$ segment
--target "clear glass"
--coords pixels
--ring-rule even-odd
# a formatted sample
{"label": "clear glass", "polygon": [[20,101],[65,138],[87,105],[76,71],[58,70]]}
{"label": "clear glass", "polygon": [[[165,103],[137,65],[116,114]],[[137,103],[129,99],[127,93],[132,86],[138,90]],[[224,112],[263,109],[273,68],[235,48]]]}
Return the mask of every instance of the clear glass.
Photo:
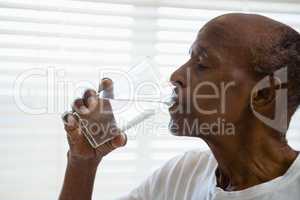
{"label": "clear glass", "polygon": [[[118,128],[123,132],[131,128],[159,112],[164,107],[168,107],[173,104],[172,97],[174,86],[168,82],[163,80],[157,68],[152,63],[151,58],[146,58],[132,67],[127,71],[117,70],[105,71],[101,76],[112,79],[113,85],[114,97],[109,99]],[[101,139],[93,137],[93,134],[87,134],[86,137],[93,147],[97,147],[110,140],[117,135],[108,135]],[[105,94],[105,91],[100,91],[99,96],[101,98],[108,99]]]}

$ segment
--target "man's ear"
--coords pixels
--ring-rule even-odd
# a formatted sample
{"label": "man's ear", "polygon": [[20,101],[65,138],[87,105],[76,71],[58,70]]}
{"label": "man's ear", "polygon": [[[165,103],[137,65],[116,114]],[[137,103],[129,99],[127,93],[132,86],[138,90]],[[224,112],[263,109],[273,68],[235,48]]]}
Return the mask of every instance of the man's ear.
{"label": "man's ear", "polygon": [[253,96],[252,97],[252,102],[255,107],[255,108],[259,108],[264,107],[271,103],[274,99],[275,101],[275,91],[272,91],[272,88],[265,88],[254,92]]}
{"label": "man's ear", "polygon": [[274,105],[275,100],[276,96],[276,85],[275,80],[273,76],[270,76],[270,86],[258,90],[253,93],[252,98],[252,103],[255,110],[259,112],[262,111],[266,111],[273,107]]}

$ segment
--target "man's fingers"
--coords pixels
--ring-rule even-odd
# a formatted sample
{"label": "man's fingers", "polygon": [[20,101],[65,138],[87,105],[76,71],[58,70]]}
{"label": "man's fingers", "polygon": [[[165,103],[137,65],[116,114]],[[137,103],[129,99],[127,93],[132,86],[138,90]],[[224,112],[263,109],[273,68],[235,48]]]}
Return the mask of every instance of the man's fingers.
{"label": "man's fingers", "polygon": [[79,126],[79,122],[78,121],[77,116],[74,115],[70,112],[65,112],[62,116],[62,118],[64,125],[70,128],[75,128]]}
{"label": "man's fingers", "polygon": [[89,89],[85,91],[83,95],[83,102],[84,104],[90,111],[94,109],[95,108],[96,108],[98,101],[98,99],[96,91],[91,89]]}
{"label": "man's fingers", "polygon": [[72,111],[75,112],[79,114],[88,114],[89,112],[88,108],[85,105],[83,99],[78,98],[78,99],[75,100],[72,105]]}
{"label": "man's fingers", "polygon": [[107,78],[103,78],[100,83],[99,86],[98,91],[99,93],[102,92],[102,97],[104,98],[108,98],[112,99],[114,98],[113,89],[113,81],[111,79]]}
{"label": "man's fingers", "polygon": [[98,92],[100,92],[104,90],[107,90],[112,89],[113,83],[113,81],[109,78],[103,78],[100,82],[98,89]]}
{"label": "man's fingers", "polygon": [[79,136],[80,135],[80,131],[79,120],[76,115],[73,114],[69,112],[67,112],[63,114],[62,118],[64,123],[64,127],[67,133],[67,134],[69,141],[73,143]]}

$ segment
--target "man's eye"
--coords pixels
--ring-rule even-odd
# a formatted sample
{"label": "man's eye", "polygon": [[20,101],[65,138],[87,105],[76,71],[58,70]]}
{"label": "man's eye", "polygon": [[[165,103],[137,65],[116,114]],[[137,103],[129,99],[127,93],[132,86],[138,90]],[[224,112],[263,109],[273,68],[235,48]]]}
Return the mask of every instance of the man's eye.
{"label": "man's eye", "polygon": [[198,63],[197,66],[198,69],[203,70],[207,68],[207,67],[202,64]]}

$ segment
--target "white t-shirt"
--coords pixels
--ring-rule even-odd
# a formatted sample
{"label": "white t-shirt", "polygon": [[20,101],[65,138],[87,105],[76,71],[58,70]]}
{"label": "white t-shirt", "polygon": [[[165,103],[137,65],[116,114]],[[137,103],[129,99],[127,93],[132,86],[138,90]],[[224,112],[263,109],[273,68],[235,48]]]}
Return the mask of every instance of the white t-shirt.
{"label": "white t-shirt", "polygon": [[282,176],[265,183],[260,184],[240,191],[227,192],[216,186],[216,180],[215,171],[217,167],[217,163],[214,157],[210,151],[201,152],[199,151],[190,151],[179,157],[174,158],[168,162],[161,168],[153,173],[148,179],[126,196],[119,199],[120,200],[300,200],[300,156],[295,160],[286,173]]}

